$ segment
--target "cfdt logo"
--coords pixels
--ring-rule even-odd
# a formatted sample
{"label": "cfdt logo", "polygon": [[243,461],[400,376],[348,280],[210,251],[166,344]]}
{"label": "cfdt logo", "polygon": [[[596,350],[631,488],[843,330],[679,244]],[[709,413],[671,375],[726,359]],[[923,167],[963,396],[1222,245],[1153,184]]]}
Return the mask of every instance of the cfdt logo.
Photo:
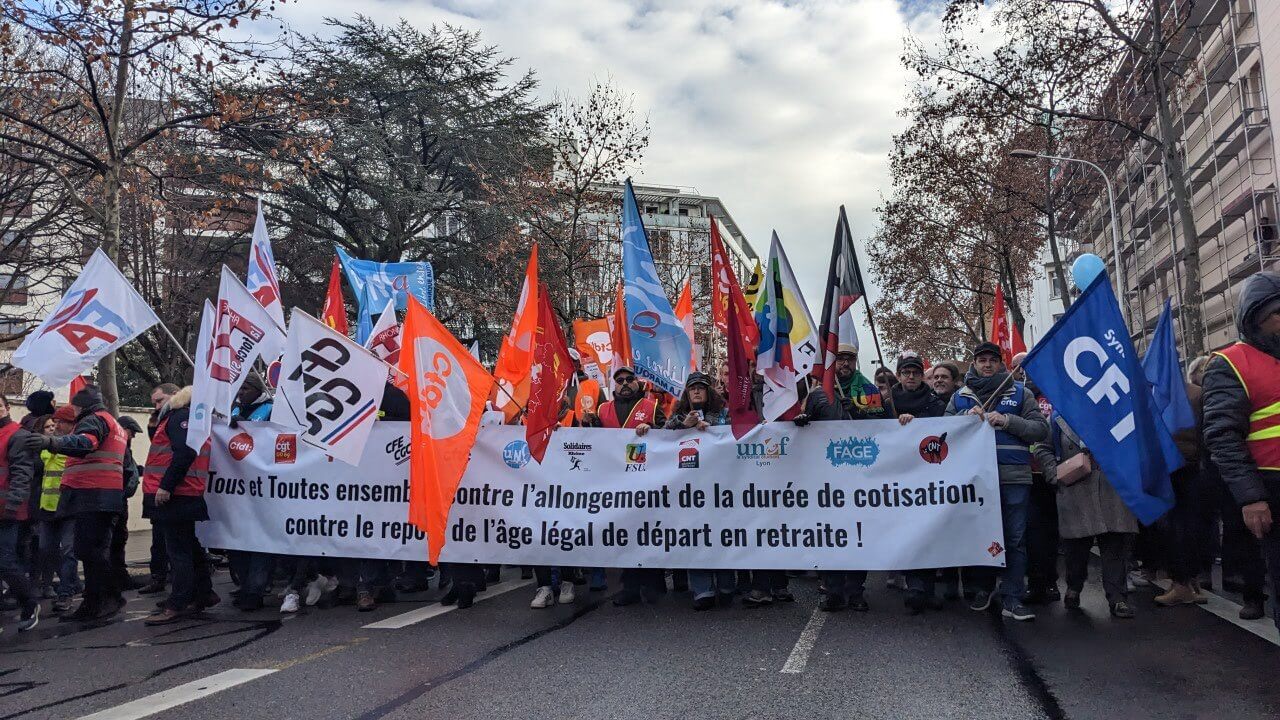
{"label": "cfdt logo", "polygon": [[859,466],[872,466],[878,457],[879,450],[878,445],[874,439],[870,437],[862,438],[850,437],[842,440],[834,440],[829,443],[825,456],[833,467],[838,467],[842,465]]}
{"label": "cfdt logo", "polygon": [[279,464],[290,464],[296,462],[297,454],[297,434],[287,433],[289,434],[278,434],[275,443],[275,462]]}
{"label": "cfdt logo", "polygon": [[699,468],[700,460],[700,456],[699,449],[700,439],[696,438],[693,438],[680,441],[680,448],[678,452],[678,467],[682,469],[691,468]]}
{"label": "cfdt logo", "polygon": [[624,472],[641,472],[645,471],[645,464],[647,461],[647,443],[631,443],[626,445],[625,452],[625,457],[626,463],[624,468]]}
{"label": "cfdt logo", "polygon": [[518,469],[523,467],[531,460],[531,455],[529,447],[526,441],[522,440],[516,440],[509,443],[504,447],[503,454],[503,460],[509,468]]}
{"label": "cfdt logo", "polygon": [[946,442],[947,432],[939,436],[930,436],[923,438],[919,445],[919,452],[922,459],[931,464],[940,464],[947,458],[948,452],[948,446]]}
{"label": "cfdt logo", "polygon": [[241,461],[253,451],[254,447],[254,442],[252,436],[245,432],[241,432],[231,438],[228,442],[228,450],[232,457],[237,461]]}
{"label": "cfdt logo", "polygon": [[775,460],[787,455],[787,448],[790,441],[789,437],[784,436],[777,439],[765,438],[761,442],[736,444],[737,458],[741,460],[751,460],[758,466],[768,466]]}

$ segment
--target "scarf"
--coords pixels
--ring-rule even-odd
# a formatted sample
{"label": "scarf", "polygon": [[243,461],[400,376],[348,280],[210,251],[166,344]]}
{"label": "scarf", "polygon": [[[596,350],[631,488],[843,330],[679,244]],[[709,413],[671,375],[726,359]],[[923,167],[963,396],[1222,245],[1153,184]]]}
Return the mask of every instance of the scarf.
{"label": "scarf", "polygon": [[[976,394],[981,404],[985,406],[996,391],[1004,383],[1008,376],[1008,372],[1002,370],[989,377],[979,376],[974,369],[970,368],[965,377],[965,386]],[[1013,385],[1009,384],[1005,386],[1006,390]]]}
{"label": "scarf", "polygon": [[923,383],[913,391],[907,389],[899,383],[893,387],[893,399],[895,411],[899,414],[908,414],[918,417],[927,417],[941,415],[946,406],[940,406],[940,400],[935,392]]}
{"label": "scarf", "polygon": [[843,396],[847,399],[855,413],[876,416],[882,415],[886,412],[881,394],[877,386],[862,374],[858,369],[846,380],[842,380],[837,375],[836,380]]}

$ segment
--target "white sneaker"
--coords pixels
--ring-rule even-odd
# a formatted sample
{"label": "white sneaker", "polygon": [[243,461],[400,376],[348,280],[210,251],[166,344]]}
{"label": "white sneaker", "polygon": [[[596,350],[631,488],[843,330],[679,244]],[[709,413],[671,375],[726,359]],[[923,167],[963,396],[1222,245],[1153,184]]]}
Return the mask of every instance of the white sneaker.
{"label": "white sneaker", "polygon": [[324,592],[323,586],[324,582],[323,577],[318,577],[307,585],[305,601],[305,605],[310,607],[316,605],[321,598]]}
{"label": "white sneaker", "polygon": [[542,586],[537,589],[534,599],[531,603],[530,607],[534,609],[542,609],[552,606],[555,602],[552,590],[549,586]]}
{"label": "white sneaker", "polygon": [[572,604],[575,600],[575,590],[572,582],[561,582],[559,589],[559,604]]}
{"label": "white sneaker", "polygon": [[295,613],[299,611],[300,597],[297,592],[290,591],[285,596],[280,607],[280,613]]}
{"label": "white sneaker", "polygon": [[336,591],[339,586],[339,582],[336,576],[321,576],[323,583],[323,591],[327,593]]}

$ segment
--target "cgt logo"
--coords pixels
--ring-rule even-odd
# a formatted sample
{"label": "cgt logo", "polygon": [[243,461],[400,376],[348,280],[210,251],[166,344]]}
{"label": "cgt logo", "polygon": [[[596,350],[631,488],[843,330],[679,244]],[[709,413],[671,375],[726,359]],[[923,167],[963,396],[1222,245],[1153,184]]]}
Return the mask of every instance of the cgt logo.
{"label": "cgt logo", "polygon": [[278,464],[291,464],[296,462],[297,454],[297,434],[288,433],[286,434],[278,434],[275,443],[275,462]]}
{"label": "cgt logo", "polygon": [[504,447],[503,454],[503,460],[507,466],[514,469],[518,469],[524,467],[531,459],[531,455],[529,447],[526,441],[522,440],[516,440],[509,443]]}
{"label": "cgt logo", "polygon": [[851,437],[841,440],[834,440],[829,443],[825,456],[833,467],[838,467],[842,465],[857,466],[871,466],[876,462],[879,452],[878,443],[871,437],[862,438]]}
{"label": "cgt logo", "polygon": [[647,443],[631,443],[626,445],[625,454],[626,463],[624,468],[624,472],[642,472],[646,470],[645,464],[647,461]]}
{"label": "cgt logo", "polygon": [[940,464],[947,458],[948,452],[948,446],[946,442],[947,433],[944,433],[940,436],[930,436],[923,438],[919,445],[919,452],[922,459],[928,463],[933,464]]}
{"label": "cgt logo", "polygon": [[700,460],[700,456],[699,449],[700,439],[696,438],[693,438],[680,441],[680,448],[678,452],[678,468],[685,469],[694,469],[699,468]]}
{"label": "cgt logo", "polygon": [[235,461],[240,461],[247,457],[254,450],[254,442],[252,436],[245,432],[241,432],[231,438],[228,442],[228,451]]}
{"label": "cgt logo", "polygon": [[997,557],[1005,551],[1001,544],[997,541],[993,541],[987,549],[989,553],[993,558]]}

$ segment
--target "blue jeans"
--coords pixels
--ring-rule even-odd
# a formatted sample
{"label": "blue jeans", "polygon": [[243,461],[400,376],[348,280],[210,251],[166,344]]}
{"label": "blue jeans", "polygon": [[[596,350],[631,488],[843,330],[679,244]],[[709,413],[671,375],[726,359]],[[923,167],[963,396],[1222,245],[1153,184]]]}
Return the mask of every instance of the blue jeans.
{"label": "blue jeans", "polygon": [[716,592],[725,593],[733,593],[736,586],[736,570],[688,570],[688,577],[689,585],[695,600],[707,597],[714,597]]}
{"label": "blue jeans", "polygon": [[39,522],[37,528],[40,551],[40,581],[42,586],[52,585],[52,580],[55,570],[58,578],[56,590],[59,597],[68,598],[82,589],[78,572],[78,561],[74,553],[74,517],[45,520]]}
{"label": "blue jeans", "polygon": [[1004,608],[1012,608],[1021,603],[1025,588],[1025,579],[1027,567],[1026,532],[1031,496],[1032,485],[1028,484],[1001,485],[1001,508],[1006,550],[1006,566],[1000,575],[1001,581],[1000,593]]}
{"label": "blue jeans", "polygon": [[20,557],[19,543],[22,537],[22,523],[10,520],[0,521],[0,578],[9,586],[11,595],[24,607],[34,599],[32,595],[25,568]]}

